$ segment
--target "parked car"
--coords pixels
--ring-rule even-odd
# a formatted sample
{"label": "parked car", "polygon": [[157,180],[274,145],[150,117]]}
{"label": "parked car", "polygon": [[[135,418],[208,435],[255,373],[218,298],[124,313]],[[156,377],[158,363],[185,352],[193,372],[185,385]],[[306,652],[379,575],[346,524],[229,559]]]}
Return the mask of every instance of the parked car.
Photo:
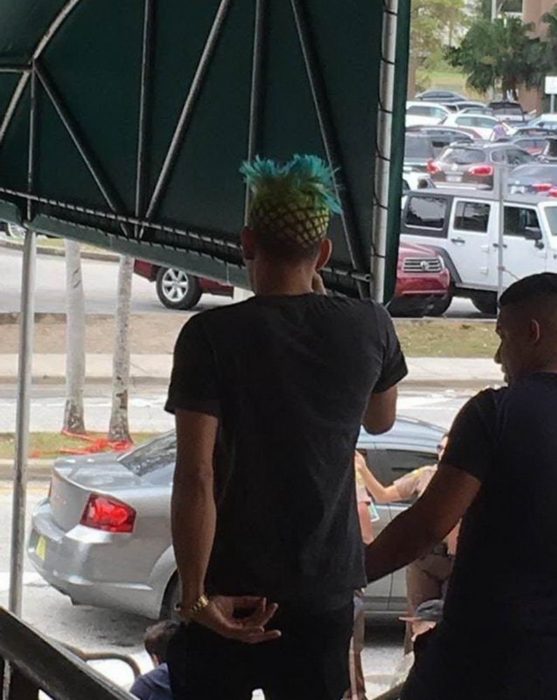
{"label": "parked car", "polygon": [[500,129],[502,125],[508,136],[512,132],[504,123],[494,117],[481,114],[469,114],[461,112],[447,116],[442,123],[445,126],[465,127],[471,129],[481,138],[487,140],[491,140],[497,132],[494,130]]}
{"label": "parked car", "polygon": [[[457,109],[457,111],[461,112],[466,111],[470,112],[474,110],[480,110],[476,113],[483,113],[489,114],[492,111],[483,103],[478,101],[468,100],[459,101],[452,103]],[[484,113],[482,110],[486,110]]]}
{"label": "parked car", "polygon": [[557,164],[552,165],[548,164],[534,163],[515,168],[509,176],[507,183],[509,194],[546,194],[557,187]]}
{"label": "parked car", "polygon": [[[515,281],[531,274],[548,271],[557,273],[557,201],[547,196],[508,194],[502,206],[495,193],[488,191],[468,191],[461,189],[447,189],[412,192],[406,196],[401,225],[401,242],[429,246],[444,256],[446,266],[450,271],[454,295],[470,298],[478,310],[489,315],[497,312],[497,294],[500,250],[503,258],[503,289]],[[499,220],[503,215],[503,249],[499,236]]]}
{"label": "parked car", "polygon": [[541,155],[545,150],[547,143],[547,137],[541,136],[522,136],[524,135],[516,136],[516,135],[512,137],[512,143],[523,150],[527,151],[531,155],[535,157]]}
{"label": "parked car", "polygon": [[548,136],[546,139],[546,144],[542,152],[539,157],[539,160],[544,163],[557,163],[557,137],[553,136]]}
{"label": "parked car", "polygon": [[421,135],[430,139],[433,147],[434,157],[447,146],[454,143],[472,143],[475,139],[474,135],[464,129],[453,127],[446,127],[441,125],[437,126],[417,126],[406,128],[406,139],[411,134],[416,134]]}
{"label": "parked car", "polygon": [[162,304],[169,309],[186,310],[195,307],[204,293],[231,297],[233,293],[233,287],[211,280],[193,275],[177,268],[164,267],[157,264],[142,260],[134,260],[134,272],[150,281],[155,282],[157,295]]}
{"label": "parked car", "polygon": [[536,128],[554,131],[557,130],[557,113],[546,113],[538,116],[528,122],[527,128]]}
{"label": "parked car", "polygon": [[431,101],[441,103],[447,102],[449,103],[466,101],[466,97],[456,92],[448,90],[432,89],[421,92],[416,95],[416,100],[425,101]]}
{"label": "parked car", "polygon": [[432,140],[428,134],[407,132],[405,136],[404,167],[413,170],[421,171],[427,174],[427,163],[434,157],[435,153]]}
{"label": "parked car", "polygon": [[452,113],[443,105],[425,102],[412,101],[406,103],[406,126],[425,125],[434,125],[440,123],[444,120]]}
{"label": "parked car", "polygon": [[494,181],[494,170],[497,163],[506,163],[513,167],[534,161],[531,155],[511,143],[481,143],[471,144],[458,144],[447,147],[437,158],[429,163],[428,170],[435,186],[472,186],[483,189],[492,189]]}
{"label": "parked car", "polygon": [[429,246],[415,245],[404,243],[399,246],[397,266],[396,286],[393,298],[388,305],[389,312],[394,316],[440,316],[447,310],[452,301],[451,280],[450,273],[445,264],[443,256]]}
{"label": "parked car", "polygon": [[[172,431],[124,454],[107,454],[59,459],[54,463],[49,494],[34,510],[28,547],[28,555],[33,566],[50,585],[71,598],[74,603],[117,609],[156,619],[172,612],[180,594],[170,531],[170,498],[176,451],[175,435]],[[381,481],[389,483],[412,469],[435,462],[436,448],[445,431],[439,426],[400,417],[388,433],[374,437],[362,430],[357,444]],[[404,571],[400,571],[368,586],[365,600],[368,610],[398,616],[405,610],[406,600]],[[376,536],[400,512],[407,507],[407,502],[377,506],[379,520],[373,524]]]}
{"label": "parked car", "polygon": [[487,107],[493,111],[495,117],[512,125],[515,126],[525,125],[528,121],[528,116],[524,111],[520,103],[506,100],[502,100],[498,101],[488,102]]}

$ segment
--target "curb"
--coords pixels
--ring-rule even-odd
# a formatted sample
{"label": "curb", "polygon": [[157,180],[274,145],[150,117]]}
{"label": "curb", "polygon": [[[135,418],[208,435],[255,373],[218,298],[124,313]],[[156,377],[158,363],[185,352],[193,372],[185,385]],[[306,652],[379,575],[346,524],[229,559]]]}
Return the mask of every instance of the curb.
{"label": "curb", "polygon": [[[28,460],[27,473],[28,480],[43,481],[48,481],[50,478],[52,466],[55,458],[51,459],[32,459]],[[12,481],[14,477],[13,469],[14,463],[14,459],[0,459],[0,481]]]}
{"label": "curb", "polygon": [[[111,253],[106,253],[90,251],[81,251],[81,258],[85,259],[110,262],[119,262],[119,256]],[[38,244],[37,247],[37,254],[58,257],[65,257],[65,251],[61,249],[52,248]],[[3,239],[0,242],[0,248],[22,251],[23,249],[23,244]]]}
{"label": "curb", "polygon": [[[451,389],[482,389],[488,386],[498,386],[503,384],[502,378],[496,378],[492,377],[477,377],[450,379],[435,377],[428,378],[424,377],[414,379],[410,378],[405,379],[400,383],[399,388],[422,389],[440,388]],[[130,377],[130,384],[131,388],[145,386],[154,387],[158,386],[167,388],[171,377],[140,376],[142,377]],[[33,385],[64,385],[66,380],[65,376],[32,376]],[[85,386],[104,386],[112,384],[112,376],[105,377],[90,377],[86,379]],[[0,384],[10,385],[17,383],[17,377],[13,375],[0,376]]]}

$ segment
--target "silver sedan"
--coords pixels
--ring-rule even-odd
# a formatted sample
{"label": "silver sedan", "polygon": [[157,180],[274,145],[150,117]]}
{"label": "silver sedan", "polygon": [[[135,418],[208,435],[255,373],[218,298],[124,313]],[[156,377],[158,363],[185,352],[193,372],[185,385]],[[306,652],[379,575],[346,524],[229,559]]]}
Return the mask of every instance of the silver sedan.
{"label": "silver sedan", "polygon": [[[49,496],[39,504],[33,515],[28,554],[35,568],[48,583],[71,598],[75,604],[115,608],[153,618],[170,615],[178,596],[178,581],[171,539],[169,518],[171,485],[176,451],[175,434],[167,433],[122,455],[110,454],[58,459],[54,465]],[[366,453],[368,462],[380,480],[386,484],[410,470],[434,462],[436,448],[444,432],[442,428],[416,420],[400,418],[390,432],[376,437],[362,431],[357,447]],[[402,571],[368,586],[366,593],[366,606],[369,612],[399,615],[405,608],[405,583]],[[374,524],[375,535],[408,504],[399,503],[377,506],[378,519]]]}

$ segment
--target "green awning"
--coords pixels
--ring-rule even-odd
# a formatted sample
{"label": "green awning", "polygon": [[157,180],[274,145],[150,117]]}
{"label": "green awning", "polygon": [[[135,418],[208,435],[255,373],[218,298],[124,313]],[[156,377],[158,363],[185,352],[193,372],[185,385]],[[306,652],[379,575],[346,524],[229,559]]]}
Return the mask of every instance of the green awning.
{"label": "green awning", "polygon": [[[0,217],[16,222],[23,220],[39,231],[70,237],[241,285],[245,278],[238,247],[238,235],[245,217],[246,193],[237,169],[242,161],[256,154],[285,160],[295,153],[318,153],[337,167],[345,215],[333,224],[334,256],[326,280],[336,291],[353,295],[368,293],[377,199],[374,180],[378,151],[376,140],[386,3],[380,0],[63,0],[0,0]],[[397,246],[410,0],[399,0],[392,153],[378,154],[391,159],[386,288],[387,296],[394,285]]]}

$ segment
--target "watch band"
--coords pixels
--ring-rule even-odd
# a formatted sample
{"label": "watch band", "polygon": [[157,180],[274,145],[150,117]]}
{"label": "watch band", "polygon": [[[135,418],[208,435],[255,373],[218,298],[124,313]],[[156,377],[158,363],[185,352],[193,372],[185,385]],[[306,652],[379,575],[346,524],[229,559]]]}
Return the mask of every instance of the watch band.
{"label": "watch band", "polygon": [[176,605],[178,609],[183,611],[183,615],[187,620],[192,620],[210,604],[209,598],[203,593],[187,610],[183,610],[183,606],[180,604]]}

